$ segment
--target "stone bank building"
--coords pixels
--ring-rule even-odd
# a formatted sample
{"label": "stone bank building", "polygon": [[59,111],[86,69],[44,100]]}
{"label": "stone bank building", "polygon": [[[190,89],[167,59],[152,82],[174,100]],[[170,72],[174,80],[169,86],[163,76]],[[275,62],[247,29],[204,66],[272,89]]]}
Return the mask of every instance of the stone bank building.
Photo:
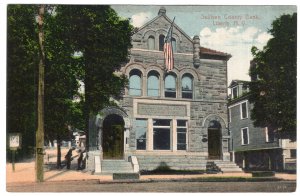
{"label": "stone bank building", "polygon": [[120,71],[128,77],[129,83],[118,102],[118,107],[109,107],[102,110],[95,118],[90,121],[88,169],[92,170],[98,173],[113,172],[125,172],[131,169],[135,172],[143,170],[152,170],[162,166],[182,170],[205,170],[207,162],[212,160],[221,167],[225,165],[224,171],[228,170],[241,171],[238,167],[231,163],[229,151],[230,138],[228,129],[227,108],[227,63],[232,55],[202,47],[198,36],[190,37],[174,22],[172,41],[174,56],[174,69],[168,72],[165,70],[163,49],[164,41],[172,22],[167,16],[165,8],[161,7],[157,16],[138,29],[132,37],[132,46],[130,60],[127,64],[122,66]]}

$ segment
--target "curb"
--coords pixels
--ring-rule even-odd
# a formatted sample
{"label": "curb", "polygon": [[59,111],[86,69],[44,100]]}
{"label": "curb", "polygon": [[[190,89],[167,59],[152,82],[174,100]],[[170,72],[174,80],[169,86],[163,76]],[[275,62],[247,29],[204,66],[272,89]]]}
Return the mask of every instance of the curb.
{"label": "curb", "polygon": [[45,184],[43,185],[51,184],[55,184],[60,183],[76,185],[76,184],[80,185],[81,184],[114,184],[135,183],[143,183],[164,182],[256,182],[277,181],[297,181],[295,180],[288,180],[280,178],[272,177],[267,177],[269,178],[263,177],[259,177],[251,178],[253,177],[248,178],[244,177],[232,177],[228,178],[224,177],[207,177],[201,178],[189,178],[167,179],[146,179],[140,180],[134,179],[130,180],[126,179],[120,180],[108,180],[94,179],[72,180],[49,181],[39,183],[35,182],[23,182],[19,183],[17,182],[11,183],[7,183],[6,186],[23,186],[35,184]]}

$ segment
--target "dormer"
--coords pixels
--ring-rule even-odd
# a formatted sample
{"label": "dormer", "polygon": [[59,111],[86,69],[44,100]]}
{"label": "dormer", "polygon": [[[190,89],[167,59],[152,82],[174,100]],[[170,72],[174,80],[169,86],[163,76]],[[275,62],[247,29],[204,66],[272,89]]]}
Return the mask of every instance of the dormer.
{"label": "dormer", "polygon": [[229,87],[231,91],[230,97],[231,99],[235,99],[240,97],[249,92],[249,83],[248,81],[238,80],[234,80],[230,83]]}

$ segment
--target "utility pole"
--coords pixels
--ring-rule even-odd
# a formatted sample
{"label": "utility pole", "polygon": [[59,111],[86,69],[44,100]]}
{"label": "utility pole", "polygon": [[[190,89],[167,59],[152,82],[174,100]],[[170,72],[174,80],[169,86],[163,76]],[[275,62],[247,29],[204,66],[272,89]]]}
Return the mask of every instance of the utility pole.
{"label": "utility pole", "polygon": [[43,151],[44,141],[44,80],[45,58],[44,48],[43,44],[44,40],[43,23],[43,19],[45,10],[45,5],[40,5],[38,9],[38,28],[39,50],[39,56],[38,77],[38,102],[37,106],[38,118],[38,122],[36,134],[36,181],[39,182],[43,182],[44,180],[44,155]]}

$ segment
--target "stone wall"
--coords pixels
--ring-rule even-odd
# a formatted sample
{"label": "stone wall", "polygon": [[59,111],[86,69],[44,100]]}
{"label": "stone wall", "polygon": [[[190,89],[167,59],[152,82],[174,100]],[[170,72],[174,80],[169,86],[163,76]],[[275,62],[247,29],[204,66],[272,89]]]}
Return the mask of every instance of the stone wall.
{"label": "stone wall", "polygon": [[[170,26],[170,21],[166,19],[166,16],[162,15],[161,16],[157,18],[151,23],[141,28],[140,28],[138,32],[132,36],[132,42],[133,48],[148,49],[147,41],[149,37],[149,36],[153,36],[155,39],[155,49],[158,50],[159,48],[159,35],[166,35],[168,30]],[[184,34],[183,33],[181,29],[175,25],[173,29],[173,36],[176,40],[177,49],[177,53],[191,53],[193,52],[193,48],[191,39]]]}

